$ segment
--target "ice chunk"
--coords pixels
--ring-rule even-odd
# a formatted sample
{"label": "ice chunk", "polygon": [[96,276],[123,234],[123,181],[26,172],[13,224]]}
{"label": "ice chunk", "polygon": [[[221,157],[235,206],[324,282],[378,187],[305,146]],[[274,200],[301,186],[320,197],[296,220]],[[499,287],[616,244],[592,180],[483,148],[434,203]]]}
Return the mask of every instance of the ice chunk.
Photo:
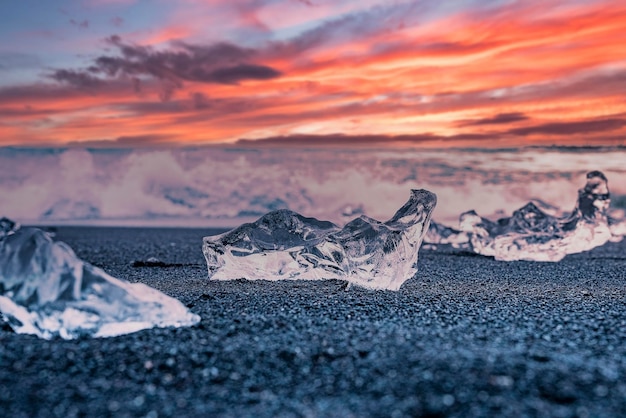
{"label": "ice chunk", "polygon": [[423,247],[426,249],[436,249],[449,248],[463,250],[471,250],[471,246],[470,242],[471,234],[431,221],[429,228],[423,242]]}
{"label": "ice chunk", "polygon": [[[36,335],[46,339],[58,336],[68,339],[84,336],[105,337],[119,335],[153,327],[186,326],[196,324],[201,319],[176,300],[143,284],[133,284],[111,277],[102,270],[79,259],[67,244],[60,242],[54,242],[47,232],[34,228],[12,229],[11,233],[0,237],[0,311],[3,317],[16,332]],[[4,222],[0,221],[0,231],[6,230]]]}
{"label": "ice chunk", "polygon": [[396,290],[407,280],[415,275],[419,248],[430,223],[431,214],[436,204],[436,195],[426,190],[412,190],[409,201],[389,220],[383,223],[365,216],[357,218],[340,228],[333,223],[305,217],[288,210],[281,210],[270,212],[253,223],[245,224],[225,234],[204,238],[203,252],[207,261],[209,278],[224,280],[240,278],[274,280],[285,279],[341,279],[367,288]]}
{"label": "ice chunk", "polygon": [[515,211],[511,217],[500,219],[494,222],[480,216],[474,211],[465,212],[460,218],[460,230],[455,234],[448,230],[446,238],[437,230],[432,230],[428,237],[436,244],[467,239],[470,249],[482,255],[493,256],[499,260],[559,261],[568,254],[583,252],[604,244],[616,233],[621,230],[617,223],[610,228],[607,214],[610,198],[607,179],[600,171],[588,172],[586,185],[578,193],[578,198],[574,209],[569,216],[559,218],[548,213],[539,208],[534,201]]}
{"label": "ice chunk", "polygon": [[19,228],[19,224],[5,217],[1,217],[3,218],[0,218],[0,239],[1,239],[8,235],[13,233]]}
{"label": "ice chunk", "polygon": [[607,213],[610,202],[610,197],[607,178],[599,171],[592,171],[587,174],[587,181],[585,186],[579,190],[576,206],[569,217],[558,219],[543,212],[535,206],[526,210],[518,210],[509,221],[503,234],[495,237],[493,246],[496,259],[503,260],[520,260],[559,261],[568,254],[583,252],[607,243],[611,237]]}

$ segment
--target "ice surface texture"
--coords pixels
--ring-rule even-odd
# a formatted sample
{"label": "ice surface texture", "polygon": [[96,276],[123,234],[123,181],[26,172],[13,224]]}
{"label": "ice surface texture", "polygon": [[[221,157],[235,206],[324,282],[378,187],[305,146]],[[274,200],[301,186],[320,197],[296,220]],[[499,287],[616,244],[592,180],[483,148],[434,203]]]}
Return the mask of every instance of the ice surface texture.
{"label": "ice surface texture", "polygon": [[305,217],[288,210],[279,210],[268,213],[253,223],[245,224],[224,234],[204,238],[203,252],[207,261],[209,278],[225,280],[241,278],[274,280],[285,279],[339,279],[368,288],[397,290],[407,280],[415,275],[419,248],[429,225],[432,212],[436,204],[436,195],[426,190],[412,190],[409,201],[401,207],[391,219],[384,223],[365,216],[357,218],[340,228],[333,223]]}
{"label": "ice surface texture", "polygon": [[531,202],[514,212],[511,217],[499,219],[495,222],[482,217],[472,210],[460,215],[459,230],[432,223],[425,240],[431,248],[444,245],[472,251],[482,255],[493,256],[498,260],[559,261],[568,254],[583,252],[604,244],[620,231],[621,224],[609,225],[608,211],[610,200],[607,178],[599,170],[587,173],[586,185],[578,191],[578,198],[575,208],[568,216],[556,217],[539,208],[536,203]]}
{"label": "ice surface texture", "polygon": [[85,336],[104,337],[120,335],[154,327],[187,326],[199,322],[200,318],[191,312],[177,300],[143,284],[133,284],[111,277],[102,270],[79,259],[67,244],[55,241],[45,232],[35,228],[16,229],[14,224],[5,218],[0,221],[0,311],[4,319],[18,333],[33,334],[46,339],[58,336],[69,339]]}

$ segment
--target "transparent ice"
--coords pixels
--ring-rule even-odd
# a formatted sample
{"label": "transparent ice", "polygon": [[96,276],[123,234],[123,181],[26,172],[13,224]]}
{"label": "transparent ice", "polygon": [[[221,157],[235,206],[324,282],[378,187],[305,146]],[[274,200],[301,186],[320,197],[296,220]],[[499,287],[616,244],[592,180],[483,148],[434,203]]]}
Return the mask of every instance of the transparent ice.
{"label": "transparent ice", "polygon": [[623,223],[615,222],[610,225],[608,211],[610,200],[607,178],[599,170],[587,173],[585,186],[579,190],[576,204],[573,211],[567,216],[558,217],[539,208],[537,202],[530,202],[514,212],[512,216],[494,221],[481,217],[473,210],[460,215],[459,230],[432,223],[426,239],[432,249],[445,246],[466,249],[487,256],[493,256],[498,260],[559,261],[568,254],[583,252],[604,244],[618,235],[623,229]]}
{"label": "transparent ice", "polygon": [[333,223],[305,217],[288,210],[279,210],[268,213],[253,223],[245,224],[223,235],[204,237],[203,252],[207,261],[209,278],[225,280],[240,278],[273,280],[288,279],[341,279],[366,288],[397,290],[407,280],[415,275],[419,247],[428,228],[432,212],[436,204],[436,195],[426,190],[412,190],[409,201],[403,205],[391,219],[383,223],[365,216],[357,218],[340,228]]}
{"label": "transparent ice", "polygon": [[471,235],[463,231],[446,226],[431,220],[429,228],[424,238],[423,247],[427,249],[450,248],[454,249],[469,250],[471,249],[470,240]]}
{"label": "transparent ice", "polygon": [[0,311],[4,319],[17,333],[32,334],[48,339],[58,336],[65,339],[72,339],[82,336],[105,337],[120,335],[154,327],[176,327],[193,325],[201,320],[177,300],[143,284],[133,284],[110,276],[102,270],[79,259],[67,244],[60,242],[54,242],[49,234],[37,228],[18,228],[9,220],[3,217],[0,221]]}

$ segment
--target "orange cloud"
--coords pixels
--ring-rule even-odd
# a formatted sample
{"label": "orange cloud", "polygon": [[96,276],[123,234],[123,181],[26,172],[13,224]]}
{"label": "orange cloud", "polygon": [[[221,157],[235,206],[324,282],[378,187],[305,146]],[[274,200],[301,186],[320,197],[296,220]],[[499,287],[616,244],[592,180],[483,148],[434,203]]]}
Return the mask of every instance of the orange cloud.
{"label": "orange cloud", "polygon": [[[434,136],[439,144],[449,138],[451,143],[486,137],[511,141],[568,142],[614,141],[626,132],[621,115],[626,114],[626,103],[623,98],[626,76],[626,66],[620,41],[626,22],[626,5],[616,2],[568,3],[554,0],[540,5],[527,3],[443,16],[421,24],[407,24],[393,13],[390,26],[381,21],[378,26],[358,26],[362,19],[373,19],[374,13],[333,20],[330,6],[311,7],[311,18],[296,17],[280,24],[269,25],[270,16],[281,15],[277,8],[241,10],[239,24],[276,30],[310,23],[315,18],[326,18],[326,22],[286,40],[267,40],[256,46],[231,46],[227,55],[209,55],[212,46],[185,41],[186,48],[155,46],[146,57],[139,56],[143,46],[156,45],[175,39],[193,39],[198,22],[162,29],[133,43],[138,49],[126,56],[106,55],[116,65],[110,74],[101,69],[72,69],[87,77],[96,77],[100,82],[92,85],[72,72],[58,74],[65,85],[42,84],[0,89],[0,112],[10,115],[11,123],[0,125],[0,133],[6,142],[61,142],[105,140],[123,137],[157,138],[183,143],[231,142],[240,138],[287,137],[291,135],[329,135]],[[117,43],[122,53],[128,45]],[[289,8],[309,7],[298,3]]]}

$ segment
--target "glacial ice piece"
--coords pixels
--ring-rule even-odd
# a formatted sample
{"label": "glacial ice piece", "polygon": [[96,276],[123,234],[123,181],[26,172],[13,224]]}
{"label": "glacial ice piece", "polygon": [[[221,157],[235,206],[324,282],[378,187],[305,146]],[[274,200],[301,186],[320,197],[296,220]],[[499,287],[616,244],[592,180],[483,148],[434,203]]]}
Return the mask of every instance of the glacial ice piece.
{"label": "glacial ice piece", "polygon": [[578,193],[578,199],[574,209],[569,217],[559,219],[551,216],[534,207],[524,211],[520,210],[511,217],[505,229],[506,233],[496,236],[493,245],[496,259],[503,260],[520,260],[559,261],[567,255],[591,250],[608,242],[612,235],[609,225],[607,213],[610,202],[610,196],[607,179],[600,171],[588,172],[586,185]]}
{"label": "glacial ice piece", "polygon": [[19,224],[5,217],[1,217],[3,218],[0,218],[0,239],[1,239],[8,235],[14,233],[18,228],[19,230]]}
{"label": "glacial ice piece", "polygon": [[577,205],[568,217],[559,218],[544,212],[533,201],[515,211],[511,217],[500,219],[494,222],[480,216],[474,211],[465,212],[460,218],[460,230],[457,234],[449,233],[445,240],[437,230],[429,231],[435,246],[440,242],[446,243],[450,241],[467,239],[470,248],[476,253],[488,256],[493,256],[498,260],[559,261],[568,254],[583,252],[604,244],[612,238],[612,233],[620,232],[620,227],[616,225],[611,229],[607,213],[610,201],[610,196],[606,177],[599,170],[587,173],[587,183],[578,193]]}
{"label": "glacial ice piece", "polygon": [[436,195],[426,190],[412,190],[409,201],[401,207],[391,219],[384,223],[365,216],[357,218],[340,228],[333,223],[305,217],[288,210],[279,210],[268,213],[253,223],[245,224],[222,235],[204,237],[203,252],[207,261],[209,278],[224,280],[241,278],[273,280],[286,279],[341,279],[367,288],[397,290],[407,280],[415,275],[418,251],[429,224],[432,212],[436,204]]}
{"label": "glacial ice piece", "polygon": [[60,242],[54,242],[46,232],[35,228],[11,229],[3,235],[8,230],[4,226],[10,223],[0,219],[0,314],[17,333],[32,334],[47,339],[57,336],[68,340],[82,336],[107,337],[129,333],[153,327],[188,326],[199,322],[200,318],[191,312],[177,300],[143,284],[134,284],[111,277],[102,270],[79,259],[67,244]]}
{"label": "glacial ice piece", "polygon": [[438,249],[449,248],[459,250],[471,250],[471,246],[470,241],[471,235],[465,232],[431,221],[423,242],[422,247],[426,249]]}

